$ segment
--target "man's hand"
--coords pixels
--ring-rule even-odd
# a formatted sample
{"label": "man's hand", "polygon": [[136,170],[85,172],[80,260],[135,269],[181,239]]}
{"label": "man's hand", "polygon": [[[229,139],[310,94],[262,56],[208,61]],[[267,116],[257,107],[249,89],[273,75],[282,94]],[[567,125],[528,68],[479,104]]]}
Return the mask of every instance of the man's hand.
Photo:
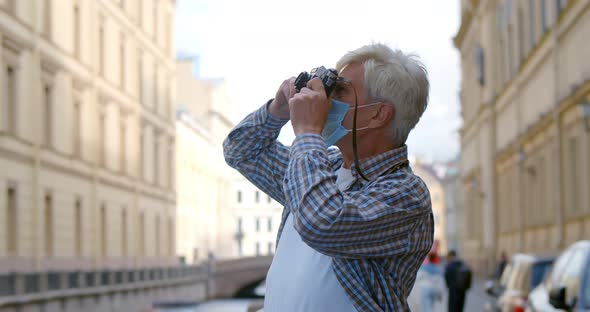
{"label": "man's hand", "polygon": [[273,116],[282,119],[289,119],[290,115],[289,106],[289,101],[296,93],[295,85],[294,84],[296,77],[292,77],[284,81],[279,88],[276,94],[275,98],[271,103],[268,108],[268,112]]}
{"label": "man's hand", "polygon": [[311,133],[320,134],[322,131],[329,111],[331,107],[331,101],[327,96],[322,81],[316,77],[308,82],[306,87],[302,88],[299,93],[295,94],[289,101],[289,106],[291,122],[295,133],[297,135],[305,133]]}

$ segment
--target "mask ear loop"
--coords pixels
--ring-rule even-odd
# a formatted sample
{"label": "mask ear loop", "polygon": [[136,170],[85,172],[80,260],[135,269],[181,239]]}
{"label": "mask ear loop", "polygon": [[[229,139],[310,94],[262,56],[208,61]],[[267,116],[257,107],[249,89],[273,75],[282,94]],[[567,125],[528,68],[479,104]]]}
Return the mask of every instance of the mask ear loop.
{"label": "mask ear loop", "polygon": [[357,143],[357,125],[356,127],[357,122],[358,100],[357,94],[356,90],[354,86],[350,81],[340,77],[342,81],[347,83],[351,86],[354,93],[355,100],[354,105],[355,105],[353,117],[352,140],[353,146],[354,164],[359,174],[365,181],[370,181],[362,172],[359,162]]}

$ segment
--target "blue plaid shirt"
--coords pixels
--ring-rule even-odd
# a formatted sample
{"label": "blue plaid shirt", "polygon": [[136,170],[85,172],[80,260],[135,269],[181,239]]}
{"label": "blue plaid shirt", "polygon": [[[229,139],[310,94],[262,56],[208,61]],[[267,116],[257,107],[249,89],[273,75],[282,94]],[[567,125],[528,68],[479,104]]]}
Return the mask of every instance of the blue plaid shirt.
{"label": "blue plaid shirt", "polygon": [[418,269],[433,245],[434,225],[429,191],[424,182],[407,166],[392,172],[394,165],[407,160],[407,148],[404,146],[363,160],[360,165],[363,172],[370,181],[362,180],[353,166],[352,172],[356,180],[344,193],[336,185],[336,170],[342,166],[343,161],[339,149],[328,149],[321,136],[316,134],[297,135],[291,147],[287,147],[276,140],[286,121],[278,119],[269,114],[266,105],[249,115],[232,130],[224,142],[224,153],[227,163],[238,170],[250,181],[285,207],[277,238],[277,246],[287,216],[292,213],[295,228],[304,242],[316,250],[333,258],[333,269],[340,283],[358,311],[410,311],[406,300],[413,286]]}

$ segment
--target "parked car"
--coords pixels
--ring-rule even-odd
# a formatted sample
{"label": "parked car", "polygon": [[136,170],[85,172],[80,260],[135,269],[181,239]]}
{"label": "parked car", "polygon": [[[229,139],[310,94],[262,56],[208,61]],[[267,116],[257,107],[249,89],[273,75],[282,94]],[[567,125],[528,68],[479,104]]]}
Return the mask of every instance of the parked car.
{"label": "parked car", "polygon": [[486,291],[491,298],[485,305],[485,311],[502,312],[524,312],[527,306],[529,292],[542,282],[545,276],[550,269],[555,258],[549,257],[543,257],[526,254],[516,254],[509,261],[499,281],[488,281],[486,284]]}
{"label": "parked car", "polygon": [[540,285],[532,291],[529,297],[529,306],[526,312],[548,312],[561,311],[590,312],[590,241],[580,241],[572,245],[559,255],[551,271]]}

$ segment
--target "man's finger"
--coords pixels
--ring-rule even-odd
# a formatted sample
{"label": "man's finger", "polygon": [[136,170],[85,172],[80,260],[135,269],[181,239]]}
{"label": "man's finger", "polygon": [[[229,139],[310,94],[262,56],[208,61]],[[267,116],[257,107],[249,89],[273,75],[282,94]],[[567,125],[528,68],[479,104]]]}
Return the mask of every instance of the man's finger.
{"label": "man's finger", "polygon": [[314,78],[307,82],[307,88],[319,92],[325,92],[324,85],[323,87],[323,82],[317,77]]}
{"label": "man's finger", "polygon": [[296,79],[295,77],[291,77],[289,80],[289,88],[288,92],[289,94],[289,98],[293,97],[297,92],[295,85],[295,81]]}

